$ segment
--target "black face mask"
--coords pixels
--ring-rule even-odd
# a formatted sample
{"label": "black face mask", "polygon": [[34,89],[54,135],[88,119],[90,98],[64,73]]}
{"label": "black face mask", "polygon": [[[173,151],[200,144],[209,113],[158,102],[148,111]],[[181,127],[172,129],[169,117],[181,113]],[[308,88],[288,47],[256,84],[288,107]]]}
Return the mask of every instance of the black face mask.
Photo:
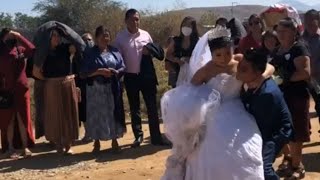
{"label": "black face mask", "polygon": [[11,49],[17,45],[17,40],[15,39],[9,39],[5,41],[6,46],[10,49]]}

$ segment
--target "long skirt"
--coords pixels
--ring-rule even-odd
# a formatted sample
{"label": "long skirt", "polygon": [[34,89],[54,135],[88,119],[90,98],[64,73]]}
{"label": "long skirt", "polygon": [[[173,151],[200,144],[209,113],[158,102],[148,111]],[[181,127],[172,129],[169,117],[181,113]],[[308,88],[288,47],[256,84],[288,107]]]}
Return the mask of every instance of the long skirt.
{"label": "long skirt", "polygon": [[92,86],[87,86],[87,119],[86,124],[88,132],[88,136],[96,140],[107,140],[114,139],[122,137],[126,130],[120,123],[115,120],[115,107],[114,98],[112,90],[111,83],[100,84],[94,81]]}
{"label": "long skirt", "polygon": [[77,139],[79,135],[78,119],[78,97],[74,77],[73,75],[60,78],[51,78],[46,81],[45,80],[44,89],[44,130],[45,136],[47,140],[63,146],[69,145]]}
{"label": "long skirt", "polygon": [[1,136],[2,152],[4,152],[8,149],[7,134],[7,129],[9,124],[11,120],[15,120],[14,135],[13,144],[14,148],[20,149],[22,146],[21,136],[19,131],[18,122],[16,121],[18,112],[20,116],[24,125],[27,136],[28,143],[28,147],[32,147],[34,144],[34,137],[32,127],[32,122],[30,112],[30,93],[31,92],[27,91],[24,93],[19,93],[15,94],[15,107],[10,109],[0,109],[0,122]]}

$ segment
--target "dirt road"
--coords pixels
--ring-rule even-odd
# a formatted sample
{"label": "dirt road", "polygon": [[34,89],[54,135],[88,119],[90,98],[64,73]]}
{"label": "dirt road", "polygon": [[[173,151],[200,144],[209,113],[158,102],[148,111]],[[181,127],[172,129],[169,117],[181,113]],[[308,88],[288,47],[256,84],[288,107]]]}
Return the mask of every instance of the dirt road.
{"label": "dirt road", "polygon": [[[165,161],[170,152],[169,150],[159,147],[155,147],[148,144],[149,139],[146,139],[144,144],[140,148],[132,149],[129,147],[133,140],[133,135],[131,131],[131,127],[128,126],[128,133],[119,141],[123,149],[120,154],[114,154],[109,150],[111,142],[102,142],[102,152],[96,155],[91,154],[92,147],[92,143],[82,145],[78,144],[73,149],[75,155],[67,156],[58,155],[43,142],[43,140],[38,141],[37,147],[33,149],[34,156],[28,159],[13,161],[4,159],[0,160],[0,179],[7,180],[40,180],[44,179],[53,180],[67,179],[74,180],[84,179],[123,180],[159,180],[164,170]],[[320,129],[317,118],[312,118],[312,142],[305,145],[304,154],[304,162],[307,172],[306,180],[320,180],[320,139],[317,131]],[[145,123],[143,127],[146,136],[148,136],[148,128]],[[276,167],[279,160],[277,160]]]}

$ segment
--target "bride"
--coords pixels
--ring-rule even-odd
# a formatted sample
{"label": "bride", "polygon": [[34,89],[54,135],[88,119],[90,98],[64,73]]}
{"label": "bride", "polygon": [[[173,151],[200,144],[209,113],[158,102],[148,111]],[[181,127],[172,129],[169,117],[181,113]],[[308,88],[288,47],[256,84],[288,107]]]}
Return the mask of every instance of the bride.
{"label": "bride", "polygon": [[257,125],[254,118],[245,110],[240,98],[240,91],[243,84],[235,78],[238,62],[234,58],[230,33],[226,28],[218,27],[208,32],[201,38],[196,46],[190,61],[191,83],[182,85],[165,93],[161,101],[161,108],[166,134],[173,144],[171,155],[167,158],[166,170],[162,180],[254,180],[264,180],[262,153],[262,139]]}

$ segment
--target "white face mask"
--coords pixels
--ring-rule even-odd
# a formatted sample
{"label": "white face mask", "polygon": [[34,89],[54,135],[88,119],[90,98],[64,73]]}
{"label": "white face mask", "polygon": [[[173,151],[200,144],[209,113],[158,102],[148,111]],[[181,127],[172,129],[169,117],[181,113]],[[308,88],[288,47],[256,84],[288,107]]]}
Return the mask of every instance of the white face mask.
{"label": "white face mask", "polygon": [[190,36],[192,32],[192,28],[188,27],[182,27],[181,30],[183,35],[186,36]]}

